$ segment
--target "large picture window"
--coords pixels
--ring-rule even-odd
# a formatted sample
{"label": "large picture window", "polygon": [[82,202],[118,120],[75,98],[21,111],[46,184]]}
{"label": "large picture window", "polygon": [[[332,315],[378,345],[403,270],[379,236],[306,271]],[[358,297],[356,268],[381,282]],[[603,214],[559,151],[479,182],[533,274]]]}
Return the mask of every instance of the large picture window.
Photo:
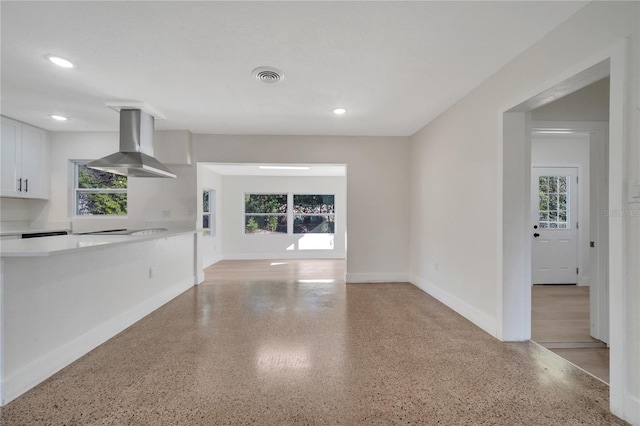
{"label": "large picture window", "polygon": [[333,234],[335,230],[335,195],[293,195],[293,204],[294,222],[293,233],[297,234],[302,233],[324,233]]}
{"label": "large picture window", "polygon": [[288,197],[287,194],[245,194],[245,234],[287,234]]}
{"label": "large picture window", "polygon": [[244,204],[244,234],[286,234],[290,233],[297,234],[316,233],[335,234],[335,195],[303,194],[245,194]]}
{"label": "large picture window", "polygon": [[78,216],[125,216],[127,213],[127,177],[108,172],[92,169],[86,166],[86,162],[74,162],[74,189],[73,206],[74,214]]}

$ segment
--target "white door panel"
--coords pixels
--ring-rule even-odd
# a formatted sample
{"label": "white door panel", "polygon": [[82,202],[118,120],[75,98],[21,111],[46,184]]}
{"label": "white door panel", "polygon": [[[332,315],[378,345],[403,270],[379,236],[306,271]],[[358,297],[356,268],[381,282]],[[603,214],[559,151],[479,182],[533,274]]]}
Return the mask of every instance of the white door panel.
{"label": "white door panel", "polygon": [[532,284],[576,284],[578,277],[578,256],[577,233],[578,219],[577,184],[577,169],[569,167],[534,167],[532,171],[532,216],[533,222],[531,230],[532,236]]}

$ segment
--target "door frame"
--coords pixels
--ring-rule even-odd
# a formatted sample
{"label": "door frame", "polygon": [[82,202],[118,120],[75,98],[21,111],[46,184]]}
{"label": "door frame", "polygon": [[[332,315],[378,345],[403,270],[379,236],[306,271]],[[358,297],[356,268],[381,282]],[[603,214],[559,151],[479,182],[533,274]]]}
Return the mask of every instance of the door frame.
{"label": "door frame", "polygon": [[[594,233],[589,235],[589,240],[596,242],[595,247],[591,249],[590,266],[590,336],[609,344],[609,299],[608,295],[609,285],[608,281],[609,253],[609,237],[607,217],[602,214],[594,215],[594,209],[590,209],[589,224]],[[609,204],[607,179],[608,175],[608,145],[609,123],[605,121],[533,121],[533,129],[558,130],[565,130],[580,133],[589,133],[590,153],[590,164],[589,179],[591,184],[589,190],[590,204],[596,206],[595,211],[600,212],[607,211]],[[578,165],[578,173],[580,180],[584,178],[580,167]],[[579,213],[582,224],[584,216],[583,208]],[[593,157],[602,160],[594,162]],[[567,164],[569,168],[577,165]],[[532,167],[541,166],[532,163]],[[579,245],[579,257],[581,254]],[[594,181],[598,185],[593,185]]]}
{"label": "door frame", "polygon": [[[609,191],[608,210],[622,209],[626,175],[625,170],[624,151],[626,142],[625,119],[628,107],[626,101],[626,74],[628,51],[628,39],[622,39],[609,48],[572,67],[528,94],[516,99],[498,110],[498,128],[503,130],[498,135],[498,156],[497,185],[502,195],[497,197],[498,206],[497,271],[500,284],[497,291],[497,337],[504,341],[525,341],[531,338],[531,246],[529,236],[530,211],[531,123],[531,110],[555,100],[608,76],[610,77],[609,145]],[[625,394],[627,383],[626,340],[627,330],[624,311],[625,279],[625,221],[620,217],[609,217],[609,242],[608,271],[609,281],[610,411],[621,418],[628,418],[625,408],[631,409],[630,402],[626,401]]]}

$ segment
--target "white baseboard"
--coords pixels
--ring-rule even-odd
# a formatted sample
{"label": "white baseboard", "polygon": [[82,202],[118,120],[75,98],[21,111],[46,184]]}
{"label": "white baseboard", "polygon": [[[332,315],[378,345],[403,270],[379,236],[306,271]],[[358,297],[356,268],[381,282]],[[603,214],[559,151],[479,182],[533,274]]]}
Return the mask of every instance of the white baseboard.
{"label": "white baseboard", "polygon": [[492,336],[497,337],[497,323],[496,319],[478,310],[472,306],[447,292],[441,288],[415,275],[410,274],[410,282],[420,289],[455,311]]}
{"label": "white baseboard", "polygon": [[346,283],[363,283],[386,282],[409,282],[407,273],[346,273]]}
{"label": "white baseboard", "polygon": [[316,250],[310,250],[308,251],[297,251],[274,253],[225,253],[223,257],[226,260],[258,260],[281,259],[344,259],[346,256],[344,252],[339,252]]}
{"label": "white baseboard", "polygon": [[194,277],[190,277],[154,296],[142,303],[103,323],[80,336],[66,343],[12,374],[3,381],[3,406],[100,345],[193,286]]}
{"label": "white baseboard", "polygon": [[625,413],[624,414],[625,418],[623,419],[633,425],[640,425],[640,399],[633,396],[627,394],[625,397],[624,409]]}

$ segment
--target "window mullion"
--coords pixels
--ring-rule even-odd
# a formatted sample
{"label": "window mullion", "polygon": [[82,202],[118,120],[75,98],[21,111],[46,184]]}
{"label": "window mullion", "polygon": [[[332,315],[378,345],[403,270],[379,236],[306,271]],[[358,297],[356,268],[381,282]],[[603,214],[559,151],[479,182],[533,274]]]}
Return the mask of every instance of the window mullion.
{"label": "window mullion", "polygon": [[293,210],[294,210],[293,205],[293,195],[292,193],[288,193],[287,204],[287,234],[292,236],[293,232],[294,215]]}

